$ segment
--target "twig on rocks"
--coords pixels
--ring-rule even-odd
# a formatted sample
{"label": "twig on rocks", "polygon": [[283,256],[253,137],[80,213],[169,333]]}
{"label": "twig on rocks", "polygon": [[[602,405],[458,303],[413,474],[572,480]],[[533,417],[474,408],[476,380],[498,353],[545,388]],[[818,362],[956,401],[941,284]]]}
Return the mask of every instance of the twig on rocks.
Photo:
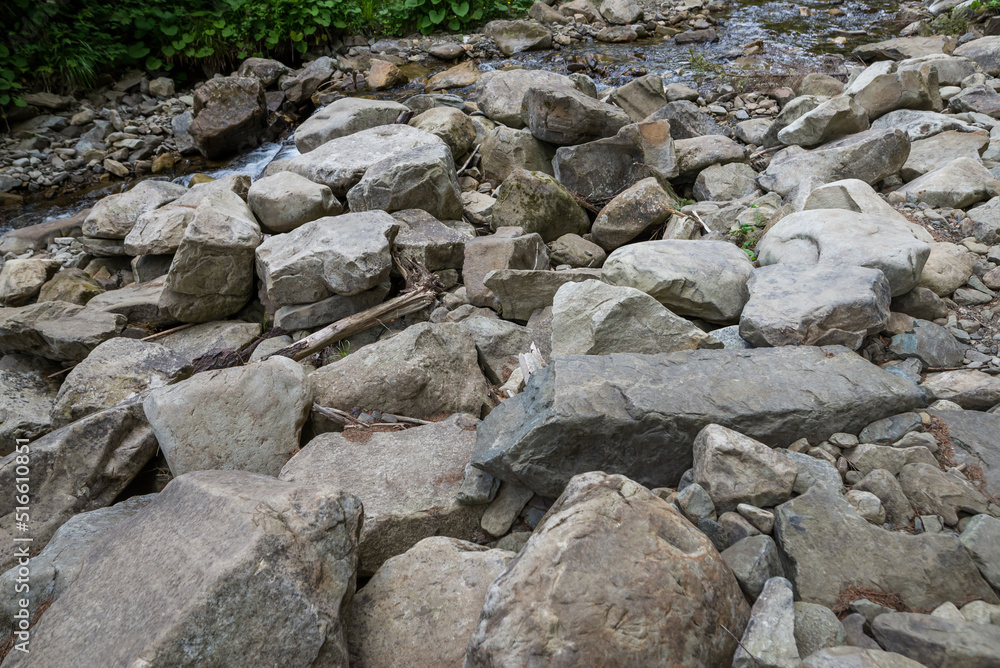
{"label": "twig on rocks", "polygon": [[459,174],[466,170],[478,152],[480,147],[481,146],[477,145],[472,152],[469,157],[466,161],[458,171]]}
{"label": "twig on rocks", "polygon": [[742,643],[740,639],[735,636],[725,625],[719,624],[720,627],[735,640],[740,648],[744,650],[749,657],[754,661],[755,665],[762,665],[759,659],[752,654]]}
{"label": "twig on rocks", "polygon": [[195,323],[187,323],[147,336],[139,340],[144,341],[151,341],[167,335],[193,327]]}

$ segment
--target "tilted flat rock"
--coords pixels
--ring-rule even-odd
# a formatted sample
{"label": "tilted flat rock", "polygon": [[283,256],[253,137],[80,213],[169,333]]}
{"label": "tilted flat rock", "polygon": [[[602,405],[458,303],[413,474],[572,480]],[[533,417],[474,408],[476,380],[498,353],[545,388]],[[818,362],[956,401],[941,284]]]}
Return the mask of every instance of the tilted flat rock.
{"label": "tilted flat rock", "polygon": [[793,595],[791,583],[783,577],[773,577],[765,583],[763,590],[753,606],[750,619],[733,659],[733,668],[755,668],[761,664],[777,668],[799,668],[799,656],[794,635],[795,620]]}
{"label": "tilted flat rock", "polygon": [[678,175],[678,164],[673,140],[670,134],[670,124],[666,121],[645,121],[624,126],[612,137],[597,140],[576,146],[564,146],[558,149],[552,164],[555,176],[567,189],[586,199],[601,199],[614,196],[645,178],[654,177],[664,184]]}
{"label": "tilted flat rock", "polygon": [[527,233],[537,233],[548,243],[568,233],[584,234],[590,229],[590,219],[566,187],[555,178],[542,172],[531,172],[519,168],[513,170],[497,191],[492,217],[492,228],[519,226]]}
{"label": "tilted flat rock", "polygon": [[788,347],[776,349],[728,350],[701,350],[658,355],[622,354],[557,358],[530,379],[523,393],[496,406],[480,427],[473,463],[500,478],[526,486],[545,496],[557,496],[572,474],[594,469],[624,474],[652,487],[674,485],[692,463],[692,444],[703,427],[714,422],[774,447],[805,437],[818,442],[837,432],[855,433],[874,420],[924,405],[923,393],[913,384],[883,370],[841,347]]}
{"label": "tilted flat rock", "polygon": [[514,129],[498,124],[480,144],[481,164],[485,177],[493,182],[502,182],[516,169],[520,168],[529,171],[538,171],[553,175],[552,161],[555,151],[554,147],[539,141],[532,136],[528,129]]}
{"label": "tilted flat rock", "polygon": [[499,49],[507,56],[522,52],[548,49],[552,43],[552,33],[539,24],[524,20],[496,20],[490,22],[483,28],[483,32],[493,39]]}
{"label": "tilted flat rock", "polygon": [[525,234],[523,228],[518,227],[498,228],[495,234],[469,240],[465,246],[465,255],[462,272],[465,285],[470,303],[475,306],[499,309],[500,303],[498,297],[484,283],[485,277],[494,271],[507,269],[537,271],[546,270],[550,267],[548,249],[542,239],[537,233]]}
{"label": "tilted flat rock", "polygon": [[328,141],[316,149],[289,161],[284,168],[317,183],[328,186],[336,197],[344,198],[348,191],[360,181],[369,167],[387,158],[391,158],[417,147],[444,143],[441,139],[427,132],[405,125],[395,124],[380,126]]}
{"label": "tilted flat rock", "polygon": [[868,119],[874,120],[890,112],[900,108],[922,110],[941,111],[943,104],[940,96],[937,70],[930,63],[915,69],[902,69],[873,77],[870,81],[854,94],[853,99]]}
{"label": "tilted flat rock", "polygon": [[951,401],[968,410],[985,411],[1000,403],[1000,378],[977,370],[955,370],[927,374],[922,385],[929,397]]}
{"label": "tilted flat rock", "polygon": [[895,653],[874,649],[867,649],[845,645],[841,646],[824,648],[805,658],[802,664],[802,668],[926,668],[924,664]]}
{"label": "tilted flat rock", "polygon": [[929,666],[988,666],[995,663],[1000,653],[1000,628],[992,624],[984,624],[946,619],[933,615],[893,612],[878,616],[872,623],[872,631],[878,641],[887,649]]}
{"label": "tilted flat rock", "polygon": [[895,129],[906,133],[911,142],[922,140],[946,131],[960,131],[971,132],[977,129],[956,117],[936,112],[905,109],[899,109],[877,119],[872,124],[872,130],[888,130]]}
{"label": "tilted flat rock", "polygon": [[254,250],[262,241],[260,228],[249,206],[236,194],[228,190],[219,190],[211,193],[199,204],[171,264],[160,300],[160,307],[181,322],[205,322],[224,318],[239,311],[250,298],[253,288],[253,264]]}
{"label": "tilted flat rock", "polygon": [[157,343],[121,337],[116,337],[101,344],[85,359],[72,369],[61,386],[52,409],[52,426],[59,428],[90,414],[118,404],[150,389],[169,384],[186,377],[191,373],[190,361]]}
{"label": "tilted flat rock", "polygon": [[639,181],[616,196],[601,210],[594,222],[591,231],[591,239],[607,251],[611,251],[624,245],[649,228],[665,223],[669,220],[678,203],[676,197],[666,190],[656,178],[650,177]]}
{"label": "tilted flat rock", "polygon": [[613,285],[622,285],[639,289],[651,296],[678,315],[699,317],[712,322],[727,323],[736,322],[748,298],[747,284],[753,268],[745,253],[729,242],[693,240],[662,240],[639,243],[620,248],[611,253],[602,268],[604,280]]}
{"label": "tilted flat rock", "polygon": [[317,370],[310,376],[315,392],[316,404],[348,411],[356,406],[420,418],[425,418],[443,413],[470,413],[478,417],[489,402],[486,383],[479,369],[475,340],[459,323],[421,323],[409,327],[396,336],[367,346]]}
{"label": "tilted flat rock", "polygon": [[393,212],[410,209],[421,209],[436,217],[443,219],[460,219],[463,208],[451,150],[445,142],[428,144],[397,153],[369,166],[361,180],[347,192],[347,198],[352,212],[375,210]]}
{"label": "tilted flat rock", "polygon": [[823,144],[810,151],[797,147],[791,147],[775,154],[766,170],[759,175],[758,183],[764,190],[776,192],[783,197],[787,195],[803,180],[814,177],[825,183],[846,179],[859,179],[871,185],[899,171],[909,156],[909,140],[904,132],[895,129],[881,130],[875,128]]}
{"label": "tilted flat rock", "polygon": [[936,411],[931,411],[931,415],[942,423],[947,431],[949,441],[953,447],[953,456],[957,463],[981,469],[984,475],[985,483],[981,489],[994,497],[1000,495],[1000,446],[997,442],[996,435],[1000,429],[1000,414],[975,411]]}
{"label": "tilted flat rock", "polygon": [[613,136],[632,121],[627,113],[618,107],[602,102],[574,88],[568,87],[553,88],[545,86],[529,88],[523,98],[526,122],[534,138],[561,146],[573,145]]}
{"label": "tilted flat rock", "polygon": [[869,126],[868,116],[863,107],[856,102],[854,98],[844,96],[834,98],[817,106],[778,132],[778,140],[787,145],[813,146],[836,139],[845,135],[868,130]]}
{"label": "tilted flat rock", "polygon": [[448,145],[456,162],[462,157],[476,144],[477,130],[475,123],[462,110],[447,106],[437,106],[421,113],[411,119],[409,125],[438,136]]}
{"label": "tilted flat rock", "polygon": [[17,353],[31,354],[57,361],[80,361],[101,343],[118,335],[127,323],[125,316],[53,300],[17,308],[0,308],[0,353],[6,354]]}
{"label": "tilted flat rock", "polygon": [[883,59],[899,61],[943,52],[945,47],[945,37],[940,35],[926,37],[901,37],[863,45],[855,48],[853,54],[864,61]]}
{"label": "tilted flat rock", "polygon": [[183,186],[169,182],[148,180],[141,182],[125,193],[106,196],[97,202],[83,223],[84,236],[113,239],[125,239],[141,214],[151,211],[186,194],[188,190]]}
{"label": "tilted flat rock", "polygon": [[750,611],[735,579],[707,537],[688,523],[676,509],[638,484],[622,476],[593,472],[574,477],[561,497],[554,504],[518,556],[490,586],[476,632],[470,641],[465,666],[527,665],[533,661],[578,665],[604,655],[623,665],[670,665],[686,667],[724,665],[736,649],[736,640],[722,629],[741,635]]}
{"label": "tilted flat rock", "polygon": [[256,249],[256,266],[269,302],[276,307],[317,302],[335,294],[351,296],[369,290],[388,278],[391,267],[391,245],[399,230],[399,225],[393,217],[383,211],[369,211],[324,218],[307,223],[288,233],[270,237]]}
{"label": "tilted flat rock", "polygon": [[[22,667],[58,665],[69,655],[82,665],[151,665],[196,666],[220,662],[230,665],[278,665],[321,666],[348,665],[344,628],[355,587],[358,535],[364,513],[358,498],[332,488],[282,482],[269,477],[233,471],[192,473],[172,481],[157,499],[136,515],[120,523],[85,558],[74,586],[48,610],[33,632],[31,652],[15,658]],[[92,640],[99,633],[108,640],[99,644]],[[275,611],[280,610],[281,624],[273,624]]]}
{"label": "tilted flat rock", "polygon": [[446,269],[461,269],[463,265],[465,245],[472,237],[442,222],[424,210],[418,209],[409,209],[394,213],[393,218],[399,223],[399,232],[394,240],[394,246],[400,256],[418,262],[431,271]]}
{"label": "tilted flat rock", "polygon": [[601,273],[599,269],[580,268],[560,271],[503,269],[492,272],[484,279],[485,286],[491,290],[498,301],[498,310],[505,319],[527,321],[536,310],[551,306],[558,290],[565,284],[601,278]]}
{"label": "tilted flat rock", "polygon": [[[156,453],[157,442],[143,412],[141,402],[133,401],[88,416],[29,444],[31,473],[31,555],[38,554],[59,527],[76,514],[110,505]],[[15,496],[10,494],[0,504],[0,536],[14,546],[13,538],[20,535],[15,526]],[[14,490],[19,462],[17,452],[0,459],[0,482],[6,490]],[[0,555],[0,573],[18,562],[12,549]]]}
{"label": "tilted flat rock", "polygon": [[857,351],[865,337],[882,331],[890,315],[890,285],[881,271],[862,267],[815,265],[779,264],[756,268],[748,283],[750,297],[740,317],[740,336],[756,347],[790,345],[841,345]]}
{"label": "tilted flat rock", "polygon": [[281,233],[288,232],[306,223],[323,217],[340,215],[344,208],[328,187],[314,183],[292,172],[278,172],[280,173],[257,180],[250,188],[247,194],[248,203],[262,226],[272,233]]}
{"label": "tilted flat rock", "polygon": [[496,70],[484,73],[476,82],[476,101],[480,110],[489,118],[511,128],[518,129],[527,127],[527,117],[523,104],[525,95],[530,88],[542,86],[553,87],[576,87],[576,82],[567,76],[544,70],[511,69],[513,70]]}
{"label": "tilted flat rock", "polygon": [[347,629],[347,638],[352,664],[367,666],[392,666],[404,655],[409,666],[424,668],[460,665],[464,659],[469,639],[476,627],[488,587],[516,554],[505,550],[491,549],[465,541],[443,537],[431,537],[421,541],[405,553],[389,559],[354,597]]}
{"label": "tilted flat rock", "polygon": [[931,206],[955,208],[963,208],[980,201],[987,200],[1000,194],[1000,182],[986,169],[978,158],[960,157],[906,184],[895,191],[905,196],[908,202],[926,203]]}
{"label": "tilted flat rock", "polygon": [[[0,305],[11,307],[24,306],[39,296],[39,291],[56,273],[62,267],[59,263],[51,259],[29,258],[7,260],[0,271]],[[49,301],[49,299],[40,299],[37,301]]]}
{"label": "tilted flat rock", "polygon": [[988,74],[992,76],[1000,75],[1000,39],[996,36],[988,36],[969,41],[954,50],[954,55],[967,58],[975,62]]}
{"label": "tilted flat rock", "polygon": [[447,536],[470,541],[478,532],[485,505],[463,505],[454,499],[464,480],[464,469],[474,445],[478,420],[468,415],[458,414],[439,422],[398,432],[374,433],[366,442],[357,442],[339,433],[328,433],[317,436],[282,468],[279,479],[337,489],[348,489],[360,499],[365,509],[364,523],[359,540],[359,574],[372,575],[388,559],[404,553],[423,539],[433,536]]}
{"label": "tilted flat rock", "polygon": [[989,135],[985,131],[961,132],[952,130],[940,133],[911,143],[910,154],[899,175],[906,181],[911,181],[940,167],[958,158],[965,157],[978,160],[990,143]]}
{"label": "tilted flat rock", "polygon": [[302,367],[288,358],[278,356],[244,366],[199,373],[186,381],[154,390],[144,401],[145,412],[173,475],[178,476],[193,471],[216,469],[233,469],[275,476],[298,447],[300,433],[312,405],[311,388]]}
{"label": "tilted flat rock", "polygon": [[376,100],[357,97],[348,97],[332,102],[308,118],[295,130],[294,137],[295,144],[300,153],[308,153],[328,141],[379,126],[393,124],[400,115],[408,110],[405,106],[399,103],[386,100]]}
{"label": "tilted flat rock", "polygon": [[912,608],[931,609],[946,601],[961,602],[980,597],[991,603],[998,600],[957,538],[946,534],[909,534],[889,531],[872,525],[860,516],[840,493],[814,485],[804,494],[777,507],[774,534],[782,555],[786,576],[793,582],[798,599],[831,607],[836,605],[842,591],[850,585],[880,589],[900,595],[904,604]]}
{"label": "tilted flat rock", "polygon": [[828,265],[866,267],[880,270],[888,281],[892,297],[905,294],[917,285],[924,265],[930,253],[930,245],[916,238],[911,228],[893,219],[836,209],[820,209],[792,214],[782,219],[769,230],[757,245],[758,260],[761,266],[784,263],[812,263]]}
{"label": "tilted flat rock", "polygon": [[653,298],[639,290],[623,286],[611,286],[597,280],[589,280],[579,283],[566,283],[556,292],[553,303],[552,339],[552,355],[556,357],[585,354],[635,353],[652,354],[700,348],[721,348],[720,343],[688,321],[674,314]]}

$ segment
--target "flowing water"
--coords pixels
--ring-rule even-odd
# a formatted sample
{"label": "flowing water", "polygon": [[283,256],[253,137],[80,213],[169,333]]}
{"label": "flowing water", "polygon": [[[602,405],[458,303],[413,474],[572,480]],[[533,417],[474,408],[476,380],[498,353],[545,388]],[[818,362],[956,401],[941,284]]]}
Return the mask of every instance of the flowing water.
{"label": "flowing water", "polygon": [[[555,51],[521,53],[510,59],[528,68],[568,73],[570,66],[583,64],[598,83],[598,90],[626,83],[639,73],[659,73],[666,82],[681,82],[701,87],[718,76],[702,63],[723,64],[727,76],[766,75],[777,81],[804,66],[813,72],[837,63],[857,45],[890,38],[898,28],[890,23],[899,4],[893,0],[832,2],[828,0],[804,0],[798,3],[761,0],[740,0],[730,3],[730,10],[717,16],[722,22],[717,43],[678,45],[671,40],[650,40],[619,44],[583,42]],[[5,221],[0,213],[0,232],[75,214],[103,197],[130,187],[136,181],[102,184],[54,199],[29,198]],[[298,153],[288,138],[279,143],[268,143],[222,164],[189,159],[178,162],[173,177],[150,177],[186,184],[195,172],[217,177],[239,172],[257,179],[272,160],[293,158]],[[418,81],[378,96],[399,100],[423,91],[422,83]],[[747,45],[760,40],[762,52],[748,57],[742,56]],[[410,74],[430,75],[439,70],[412,64]],[[483,71],[495,69],[507,60],[480,62]],[[465,97],[472,91],[468,89],[449,92]],[[830,9],[840,10],[844,15],[831,15]]]}

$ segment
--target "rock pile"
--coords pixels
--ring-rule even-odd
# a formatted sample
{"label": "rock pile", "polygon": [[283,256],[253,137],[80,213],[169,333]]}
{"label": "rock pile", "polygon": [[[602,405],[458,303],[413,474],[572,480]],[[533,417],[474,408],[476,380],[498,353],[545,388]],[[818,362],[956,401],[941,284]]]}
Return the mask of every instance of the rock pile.
{"label": "rock pile", "polygon": [[[299,128],[300,157],[272,164],[260,180],[235,176],[190,187],[149,180],[99,202],[81,223],[79,239],[9,236],[0,281],[0,434],[0,488],[13,488],[20,462],[12,438],[30,438],[33,498],[32,653],[10,652],[3,666],[53,666],[72,654],[83,665],[269,665],[290,660],[296,665],[440,665],[915,666],[994,665],[1000,655],[1000,200],[998,123],[981,102],[994,84],[988,42],[964,54],[909,55],[873,63],[839,88],[814,76],[799,96],[757,94],[754,120],[712,111],[653,75],[601,97],[588,77],[513,69],[479,75],[472,101],[414,97],[412,106],[347,99],[334,102]],[[226,86],[266,104],[275,81],[287,99],[312,96],[328,62],[291,74],[254,59],[202,93],[204,110]],[[633,3],[608,0],[599,7],[576,1],[550,13],[574,12],[617,31],[643,12]],[[537,48],[553,37],[519,22],[486,27],[500,49]],[[0,599],[0,648],[21,604],[8,589]],[[12,500],[0,501],[0,537],[10,541],[17,530]],[[17,560],[2,553],[0,582],[17,578]],[[251,112],[240,119],[239,142],[260,126]]]}

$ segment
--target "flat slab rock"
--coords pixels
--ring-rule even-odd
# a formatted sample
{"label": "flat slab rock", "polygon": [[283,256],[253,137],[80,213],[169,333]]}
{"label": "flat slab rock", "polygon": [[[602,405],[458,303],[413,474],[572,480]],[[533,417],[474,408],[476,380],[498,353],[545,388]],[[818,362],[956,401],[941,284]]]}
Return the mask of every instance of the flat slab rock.
{"label": "flat slab rock", "polygon": [[698,350],[659,355],[620,354],[558,358],[529,381],[523,393],[498,405],[480,426],[472,463],[504,480],[523,485],[544,496],[557,496],[574,473],[597,470],[627,475],[650,487],[673,486],[692,464],[692,444],[703,427],[714,422],[772,446],[785,446],[803,436],[818,443],[836,432],[856,433],[872,421],[925,405],[924,393],[915,385],[881,369],[844,348],[833,346],[743,350]]}

